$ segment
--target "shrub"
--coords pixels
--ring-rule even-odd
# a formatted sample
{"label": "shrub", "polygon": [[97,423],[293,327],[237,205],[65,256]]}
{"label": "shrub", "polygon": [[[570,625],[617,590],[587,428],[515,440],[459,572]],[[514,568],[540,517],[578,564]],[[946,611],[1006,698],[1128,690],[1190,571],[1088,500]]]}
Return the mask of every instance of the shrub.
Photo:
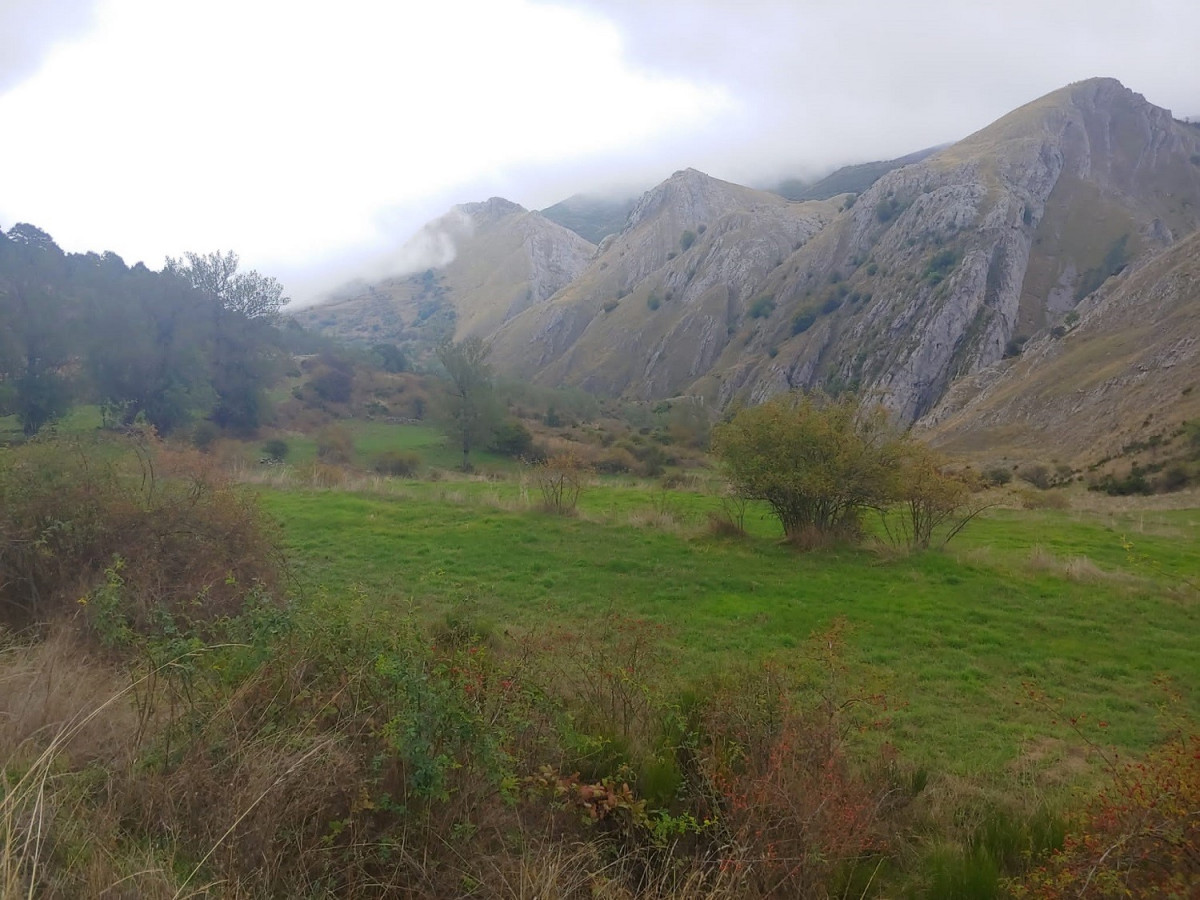
{"label": "shrub", "polygon": [[982,473],[983,481],[988,485],[994,487],[1000,487],[1009,484],[1012,480],[1012,471],[1006,467],[1000,466],[995,466],[987,469]]}
{"label": "shrub", "polygon": [[354,452],[353,438],[347,429],[341,426],[332,425],[321,430],[317,436],[317,457],[324,463],[335,465],[342,465],[349,464],[353,458]]}
{"label": "shrub", "polygon": [[837,401],[801,395],[783,395],[759,406],[745,409],[714,431],[714,449],[720,457],[736,490],[747,497],[765,500],[779,520],[787,537],[793,541],[826,540],[836,537],[857,537],[860,532],[860,516],[867,509],[881,507],[896,497],[902,441],[888,433],[883,410],[861,410],[854,399]]}
{"label": "shrub", "polygon": [[1016,357],[1021,355],[1025,344],[1028,340],[1027,336],[1019,334],[1009,339],[1006,343],[1003,356],[1007,359]]}
{"label": "shrub", "polygon": [[660,445],[653,443],[644,443],[632,446],[631,451],[640,464],[641,474],[650,477],[656,477],[662,474],[667,463],[667,454]]}
{"label": "shrub", "polygon": [[150,438],[80,442],[36,442],[0,453],[0,620],[21,625],[45,621],[81,607],[93,623],[101,605],[90,601],[105,589],[110,615],[142,631],[165,618],[207,622],[236,611],[256,585],[275,586],[282,562],[271,531],[250,494],[235,489],[208,462],[191,451],[170,450]]}
{"label": "shrub", "polygon": [[799,334],[808,330],[816,322],[816,315],[810,311],[797,314],[793,319],[791,329],[793,335]]}
{"label": "shrub", "polygon": [[354,379],[353,373],[342,368],[335,368],[324,366],[315,375],[311,377],[308,383],[312,389],[320,398],[329,402],[346,403],[351,399]]}
{"label": "shrub", "polygon": [[543,498],[543,508],[560,515],[573,515],[583,489],[588,469],[577,454],[572,451],[566,451],[555,455],[533,467],[534,477]]}
{"label": "shrub", "polygon": [[962,256],[960,251],[952,249],[943,249],[932,256],[927,264],[923,277],[933,285],[940,283],[958,263]]}
{"label": "shrub", "polygon": [[1191,482],[1191,473],[1186,465],[1180,461],[1166,467],[1162,473],[1153,483],[1153,487],[1156,492],[1172,492],[1184,489]]}
{"label": "shrub", "polygon": [[749,308],[748,313],[751,318],[765,318],[769,317],[776,307],[774,298],[770,295],[763,295],[756,299]]}
{"label": "shrub", "polygon": [[651,293],[647,299],[647,306],[649,310],[654,311],[658,310],[661,305],[661,301],[655,293]]}
{"label": "shrub", "polygon": [[1200,733],[1176,736],[1142,763],[1110,766],[1111,783],[1099,795],[1077,826],[1069,831],[1061,849],[1012,887],[1017,897],[1056,898],[1079,897],[1190,897],[1200,881],[1200,814]]}
{"label": "shrub", "polygon": [[882,517],[885,533],[893,543],[916,549],[929,549],[935,529],[946,528],[942,546],[956,535],[987,506],[970,501],[976,485],[970,473],[954,473],[947,470],[945,459],[921,444],[907,444],[900,458],[897,496],[898,508],[885,509]]}
{"label": "shrub", "polygon": [[1062,479],[1058,473],[1041,463],[1037,463],[1018,468],[1017,475],[1021,480],[1041,490],[1047,490],[1063,483]]}
{"label": "shrub", "polygon": [[881,697],[844,696],[844,626],[838,622],[828,632],[811,636],[808,648],[809,671],[775,666],[721,683],[696,711],[696,760],[703,786],[697,793],[712,798],[713,813],[719,813],[725,846],[720,850],[721,868],[734,871],[737,885],[729,896],[778,897],[861,896],[838,884],[855,862],[884,851],[884,797],[903,793],[876,772],[869,775],[850,761],[845,736],[868,726],[858,716],[881,704]]}
{"label": "shrub", "polygon": [[829,314],[837,310],[842,305],[842,301],[841,297],[835,295],[827,298],[823,303],[821,309],[821,313]]}
{"label": "shrub", "polygon": [[289,446],[286,441],[280,438],[274,438],[265,442],[263,446],[263,452],[271,459],[281,461],[285,459],[289,451]]}
{"label": "shrub", "polygon": [[680,243],[681,250],[686,251],[694,244],[697,238],[697,234],[690,230],[686,230],[681,234]]}
{"label": "shrub", "polygon": [[626,449],[622,447],[614,447],[607,451],[598,458],[594,465],[595,470],[602,474],[622,474],[637,471],[639,467],[638,460]]}
{"label": "shrub", "polygon": [[385,451],[375,458],[373,468],[379,474],[387,476],[408,478],[415,477],[420,470],[421,462],[419,455],[413,452]]}
{"label": "shrub", "polygon": [[529,430],[519,420],[511,419],[502,423],[494,430],[489,447],[496,453],[513,458],[523,458],[529,456],[533,446],[533,437]]}
{"label": "shrub", "polygon": [[1112,473],[1107,474],[1097,481],[1089,486],[1090,490],[1101,491],[1114,496],[1147,495],[1153,493],[1153,486],[1147,478],[1143,469],[1135,465],[1125,476],[1118,476]]}
{"label": "shrub", "polygon": [[742,537],[746,536],[745,518],[749,503],[749,499],[735,490],[728,490],[721,495],[721,512],[709,512],[708,517],[708,529],[710,534],[717,537]]}
{"label": "shrub", "polygon": [[1069,497],[1066,493],[1024,489],[1018,492],[1022,507],[1026,509],[1051,509],[1064,510],[1070,507]]}
{"label": "shrub", "polygon": [[220,429],[211,421],[205,420],[197,423],[192,432],[192,444],[197,450],[206,451],[210,449],[220,435]]}

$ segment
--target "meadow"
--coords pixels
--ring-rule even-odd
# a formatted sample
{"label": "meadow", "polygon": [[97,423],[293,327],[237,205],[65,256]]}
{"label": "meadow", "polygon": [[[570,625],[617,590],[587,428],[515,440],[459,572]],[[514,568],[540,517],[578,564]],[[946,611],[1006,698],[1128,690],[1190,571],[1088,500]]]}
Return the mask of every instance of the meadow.
{"label": "meadow", "polygon": [[[336,466],[318,458],[315,437],[289,433],[286,464],[261,465],[262,441],[223,440],[207,452],[95,433],[97,411],[83,407],[59,427],[68,435],[2,451],[0,472],[9,542],[60,612],[46,631],[0,631],[0,753],[0,886],[68,898],[128,885],[131,896],[572,897],[896,896],[941,897],[1058,896],[1021,885],[1080,824],[1096,793],[1123,783],[1125,761],[1150,760],[1195,733],[1200,677],[1200,511],[1182,494],[1163,501],[1101,498],[1077,485],[1043,491],[1004,486],[980,495],[989,506],[949,543],[922,552],[892,545],[873,517],[862,543],[798,551],[763,504],[731,502],[718,468],[689,464],[657,477],[587,474],[577,507],[562,516],[546,508],[536,467],[482,454],[472,476],[451,470],[458,455],[432,427],[354,420],[338,423],[353,439],[354,461]],[[371,460],[392,449],[420,457],[419,478],[380,477]],[[1196,765],[1177,761],[1147,771],[1190,779]],[[41,511],[69,504],[47,528]],[[1068,868],[1070,886],[1091,876]]]}
{"label": "meadow", "polygon": [[[1200,611],[1194,579],[1200,568],[1200,513],[1190,510],[1085,513],[1066,510],[994,509],[976,520],[945,549],[904,555],[879,548],[844,548],[801,554],[779,541],[776,524],[760,509],[750,509],[746,538],[716,538],[705,530],[706,514],[720,511],[720,499],[708,493],[599,482],[583,493],[577,517],[547,515],[519,482],[392,482],[362,492],[265,488],[260,494],[267,510],[281,522],[297,580],[305,591],[335,591],[350,584],[382,604],[399,604],[432,625],[458,620],[485,637],[534,633],[554,626],[581,632],[612,614],[655,622],[680,687],[713,671],[796,652],[810,635],[844,619],[852,664],[890,700],[894,720],[891,738],[905,756],[944,773],[1001,778],[1030,745],[1051,737],[1067,745],[1083,743],[1043,708],[1026,703],[1031,687],[1061,701],[1067,714],[1088,717],[1091,738],[1126,752],[1144,751],[1164,734],[1162,678],[1188,689],[1200,681]],[[1200,698],[1187,695],[1184,712],[1195,716]]]}

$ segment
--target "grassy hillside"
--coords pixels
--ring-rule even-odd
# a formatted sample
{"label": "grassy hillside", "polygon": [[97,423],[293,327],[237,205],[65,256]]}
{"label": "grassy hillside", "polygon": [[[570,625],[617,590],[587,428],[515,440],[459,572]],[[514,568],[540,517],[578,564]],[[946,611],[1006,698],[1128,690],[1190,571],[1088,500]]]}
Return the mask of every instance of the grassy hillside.
{"label": "grassy hillside", "polygon": [[572,231],[593,244],[599,244],[605,237],[618,232],[623,228],[636,203],[635,199],[616,200],[582,195],[575,195],[540,211],[544,217]]}
{"label": "grassy hillside", "polygon": [[1031,343],[1019,357],[958,384],[929,426],[929,437],[954,452],[982,459],[1036,459],[1054,455],[1078,465],[1106,467],[1111,461],[1124,475],[1133,464],[1151,468],[1151,474],[1194,453],[1186,434],[1188,422],[1200,417],[1200,398],[1194,388],[1200,380],[1200,355],[1196,351],[1200,236],[1192,235],[1135,269],[1112,279],[1055,333]]}

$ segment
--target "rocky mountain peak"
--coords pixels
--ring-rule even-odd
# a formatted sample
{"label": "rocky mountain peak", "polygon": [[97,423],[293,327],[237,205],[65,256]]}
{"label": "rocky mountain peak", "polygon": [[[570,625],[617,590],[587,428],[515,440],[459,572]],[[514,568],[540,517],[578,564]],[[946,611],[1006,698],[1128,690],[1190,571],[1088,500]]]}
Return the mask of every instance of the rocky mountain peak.
{"label": "rocky mountain peak", "polygon": [[460,204],[453,208],[468,215],[477,226],[494,223],[510,216],[528,212],[525,208],[519,204],[500,197],[493,197],[485,201]]}
{"label": "rocky mountain peak", "polygon": [[748,198],[761,192],[715,178],[693,168],[688,168],[677,172],[643,195],[630,214],[626,229],[633,229],[645,222],[663,214],[669,214],[674,224],[682,228],[694,228],[711,221],[728,209],[746,206]]}

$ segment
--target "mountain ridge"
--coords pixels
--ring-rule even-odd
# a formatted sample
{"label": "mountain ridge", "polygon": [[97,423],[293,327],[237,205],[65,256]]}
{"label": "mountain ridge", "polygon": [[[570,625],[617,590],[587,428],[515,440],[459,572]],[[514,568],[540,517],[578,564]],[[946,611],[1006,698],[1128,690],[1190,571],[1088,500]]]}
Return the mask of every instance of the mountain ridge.
{"label": "mountain ridge", "polygon": [[[555,268],[543,259],[524,271],[525,296],[514,299],[503,259],[448,263],[473,270],[474,280],[440,274],[455,311],[454,335],[477,334],[490,340],[498,371],[549,385],[572,385],[603,395],[649,400],[689,393],[722,408],[792,389],[858,390],[881,400],[903,424],[931,415],[956,381],[997,365],[1033,337],[1050,333],[1112,277],[1141,266],[1200,227],[1200,129],[1178,120],[1111,78],[1080,81],[1025,104],[963,140],[881,174],[864,191],[799,202],[683,168],[638,198],[619,230],[593,245],[542,217],[548,255],[571,261],[540,280],[528,272]],[[509,203],[491,226],[496,231],[520,232],[519,217],[536,215]]]}

